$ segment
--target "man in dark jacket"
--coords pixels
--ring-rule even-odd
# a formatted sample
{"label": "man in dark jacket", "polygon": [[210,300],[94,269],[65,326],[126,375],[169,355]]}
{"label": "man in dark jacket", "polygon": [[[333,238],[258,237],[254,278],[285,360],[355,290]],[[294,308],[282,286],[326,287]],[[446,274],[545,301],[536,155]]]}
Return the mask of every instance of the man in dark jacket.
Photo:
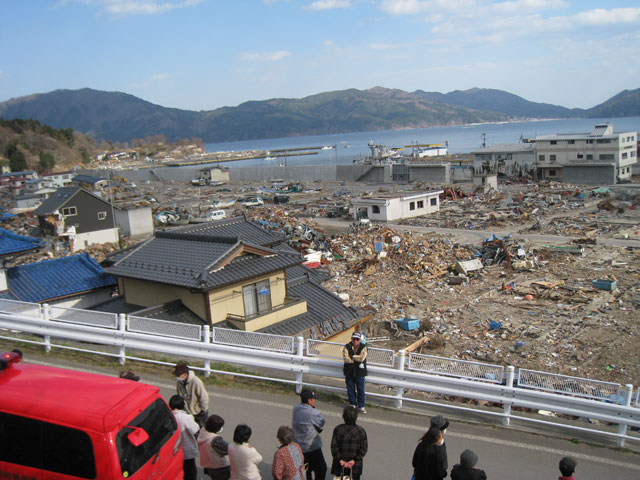
{"label": "man in dark jacket", "polygon": [[451,480],[486,480],[487,476],[483,470],[474,468],[478,459],[477,455],[472,450],[467,449],[462,452],[460,459],[460,464],[455,464],[451,472]]}
{"label": "man in dark jacket", "polygon": [[354,480],[360,480],[363,470],[363,458],[366,454],[368,450],[368,441],[366,431],[360,426],[356,424],[358,410],[354,407],[350,405],[343,410],[343,416],[344,424],[336,426],[333,432],[331,443],[331,450],[333,458],[331,472],[335,476],[346,476]]}
{"label": "man in dark jacket", "polygon": [[343,362],[344,360],[343,372],[345,377],[348,399],[350,405],[358,408],[360,413],[366,413],[365,404],[365,378],[367,374],[366,357],[367,359],[367,347],[362,342],[362,334],[359,332],[354,332],[350,342],[343,347]]}

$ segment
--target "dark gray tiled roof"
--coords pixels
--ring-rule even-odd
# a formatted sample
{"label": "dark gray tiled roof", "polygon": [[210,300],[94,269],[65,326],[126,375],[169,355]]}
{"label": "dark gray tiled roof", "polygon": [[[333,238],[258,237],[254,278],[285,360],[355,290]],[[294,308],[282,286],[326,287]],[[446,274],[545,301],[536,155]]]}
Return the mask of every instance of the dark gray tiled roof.
{"label": "dark gray tiled roof", "polygon": [[246,242],[262,246],[270,246],[278,244],[286,240],[284,234],[264,229],[259,225],[253,222],[249,221],[243,216],[239,216],[213,222],[191,225],[173,230],[182,233],[187,233],[197,235],[240,238]]}
{"label": "dark gray tiled roof", "polygon": [[361,316],[355,309],[345,306],[341,299],[323,287],[304,276],[292,281],[288,281],[288,296],[304,299],[307,301],[307,313],[283,321],[260,330],[259,332],[282,335],[294,335],[309,332],[306,336],[317,338],[325,338],[342,331],[358,322]]}
{"label": "dark gray tiled roof", "polygon": [[267,255],[248,254],[237,257],[222,269],[216,266],[245,245],[253,246],[236,238],[215,237],[173,231],[157,232],[155,238],[143,243],[118,258],[112,266],[104,270],[112,275],[133,278],[203,290],[207,290],[287,268],[298,264],[303,260],[299,254],[279,252],[261,247],[254,247],[264,251]]}
{"label": "dark gray tiled roof", "polygon": [[33,212],[33,215],[44,215],[52,213],[59,209],[61,207],[81,190],[79,187],[62,187],[52,194]]}

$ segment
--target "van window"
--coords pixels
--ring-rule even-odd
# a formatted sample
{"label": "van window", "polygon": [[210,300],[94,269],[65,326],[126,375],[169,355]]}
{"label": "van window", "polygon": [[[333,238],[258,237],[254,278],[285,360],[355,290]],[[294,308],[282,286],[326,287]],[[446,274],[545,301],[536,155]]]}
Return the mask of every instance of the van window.
{"label": "van window", "polygon": [[0,412],[0,461],[77,477],[91,479],[96,477],[96,469],[93,448],[90,437],[83,431],[55,424],[16,415]]}
{"label": "van window", "polygon": [[121,466],[122,474],[125,478],[133,475],[148,461],[159,452],[161,448],[171,437],[177,429],[177,425],[174,416],[162,399],[157,399],[127,425],[144,429],[149,436],[148,440],[137,447],[130,443],[127,436],[133,429],[125,427],[118,432],[116,439],[116,446]]}

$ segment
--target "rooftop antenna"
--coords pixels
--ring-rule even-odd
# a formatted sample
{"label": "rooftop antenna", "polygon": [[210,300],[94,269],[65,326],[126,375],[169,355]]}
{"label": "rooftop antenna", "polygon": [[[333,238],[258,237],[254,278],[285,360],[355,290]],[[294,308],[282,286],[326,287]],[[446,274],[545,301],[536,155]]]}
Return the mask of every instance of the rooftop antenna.
{"label": "rooftop antenna", "polygon": [[486,133],[482,133],[481,135],[483,140],[482,147],[482,148],[486,148]]}

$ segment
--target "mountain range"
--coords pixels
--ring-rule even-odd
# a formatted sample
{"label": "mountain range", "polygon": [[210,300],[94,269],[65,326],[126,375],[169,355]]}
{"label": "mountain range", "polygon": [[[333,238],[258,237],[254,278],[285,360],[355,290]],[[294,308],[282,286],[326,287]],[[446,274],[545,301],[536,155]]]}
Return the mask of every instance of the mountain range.
{"label": "mountain range", "polygon": [[186,138],[198,137],[206,143],[307,135],[429,127],[538,118],[616,117],[640,116],[640,89],[623,91],[601,104],[588,109],[571,109],[556,105],[532,102],[503,90],[476,88],[446,93],[418,91],[410,92],[379,87],[366,90],[352,89],[322,93],[298,99],[276,99],[246,102],[234,107],[224,107],[208,111],[195,111],[162,107],[125,93],[100,91],[87,88],[75,90],[60,90],[16,98],[0,103],[0,117],[34,119],[56,128],[72,128],[99,140],[123,142],[160,135],[173,142]]}

